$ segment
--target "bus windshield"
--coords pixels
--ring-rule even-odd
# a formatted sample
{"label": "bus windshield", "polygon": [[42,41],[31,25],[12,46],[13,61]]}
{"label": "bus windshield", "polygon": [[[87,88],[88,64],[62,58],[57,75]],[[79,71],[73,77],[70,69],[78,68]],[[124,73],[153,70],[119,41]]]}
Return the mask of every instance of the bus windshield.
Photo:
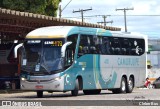
{"label": "bus windshield", "polygon": [[22,70],[24,70],[28,72],[34,73],[35,72],[39,72],[43,73],[45,72],[54,74],[53,73],[56,71],[63,69],[63,67],[64,63],[62,58],[61,57],[61,47],[63,43],[63,40],[53,39],[55,40],[27,40],[24,44],[24,50],[22,56]]}
{"label": "bus windshield", "polygon": [[41,62],[41,64],[48,72],[53,71],[59,70],[63,68],[63,59],[61,57],[61,48],[60,47],[56,48],[54,47],[52,48],[45,48],[43,49],[43,53],[41,54],[43,54]]}

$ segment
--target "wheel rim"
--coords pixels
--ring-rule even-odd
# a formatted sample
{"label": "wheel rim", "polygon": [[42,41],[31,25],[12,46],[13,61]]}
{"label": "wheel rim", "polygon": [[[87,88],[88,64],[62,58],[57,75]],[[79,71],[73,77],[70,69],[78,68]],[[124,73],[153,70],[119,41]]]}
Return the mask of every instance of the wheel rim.
{"label": "wheel rim", "polygon": [[122,81],[122,91],[125,91],[126,90],[125,81]]}
{"label": "wheel rim", "polygon": [[132,80],[129,80],[128,85],[130,90],[134,89],[133,88],[133,84]]}

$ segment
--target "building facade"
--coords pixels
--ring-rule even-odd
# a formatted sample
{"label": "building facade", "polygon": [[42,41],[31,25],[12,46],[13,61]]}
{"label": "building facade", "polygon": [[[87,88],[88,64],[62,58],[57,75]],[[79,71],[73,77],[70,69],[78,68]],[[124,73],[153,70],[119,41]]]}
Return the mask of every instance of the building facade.
{"label": "building facade", "polygon": [[146,76],[150,78],[151,80],[155,80],[153,79],[160,77],[160,50],[158,48],[160,44],[160,39],[149,39],[148,42],[149,46],[148,44],[149,48],[149,51],[147,57],[148,71]]}

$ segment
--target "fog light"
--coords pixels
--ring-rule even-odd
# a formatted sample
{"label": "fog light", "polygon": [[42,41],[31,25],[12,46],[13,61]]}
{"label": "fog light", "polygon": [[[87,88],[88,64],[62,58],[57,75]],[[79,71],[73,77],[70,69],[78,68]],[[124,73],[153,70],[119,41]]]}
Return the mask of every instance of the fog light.
{"label": "fog light", "polygon": [[24,81],[27,79],[23,77],[22,76],[21,80]]}

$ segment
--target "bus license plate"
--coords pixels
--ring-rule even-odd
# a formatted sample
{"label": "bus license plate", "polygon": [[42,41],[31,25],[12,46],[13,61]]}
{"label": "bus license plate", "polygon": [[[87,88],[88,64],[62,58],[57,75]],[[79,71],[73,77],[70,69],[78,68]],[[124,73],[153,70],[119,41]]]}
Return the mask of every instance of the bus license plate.
{"label": "bus license plate", "polygon": [[36,85],[35,88],[38,89],[43,89],[43,86],[41,85]]}

